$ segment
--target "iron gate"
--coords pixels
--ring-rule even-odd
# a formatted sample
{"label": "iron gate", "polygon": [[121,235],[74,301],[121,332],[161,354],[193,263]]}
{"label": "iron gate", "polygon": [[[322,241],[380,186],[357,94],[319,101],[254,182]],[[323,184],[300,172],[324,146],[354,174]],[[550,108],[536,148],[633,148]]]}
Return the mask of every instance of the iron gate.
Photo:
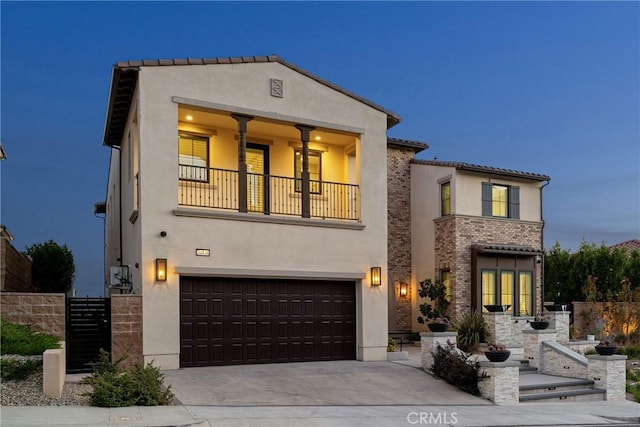
{"label": "iron gate", "polygon": [[67,298],[66,303],[66,356],[68,373],[82,373],[91,371],[91,363],[99,360],[99,351],[102,347],[106,352],[111,352],[111,311],[109,298]]}

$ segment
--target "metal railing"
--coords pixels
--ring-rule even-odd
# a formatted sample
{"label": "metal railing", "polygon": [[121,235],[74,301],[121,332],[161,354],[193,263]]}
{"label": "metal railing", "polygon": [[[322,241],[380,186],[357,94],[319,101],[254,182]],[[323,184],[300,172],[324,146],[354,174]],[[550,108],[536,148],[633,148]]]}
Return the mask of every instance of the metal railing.
{"label": "metal railing", "polygon": [[[185,165],[179,165],[179,205],[232,210],[238,210],[238,171]],[[247,173],[247,205],[248,211],[268,214],[298,216],[302,216],[302,194],[299,190],[301,179],[271,175]],[[359,185],[310,180],[310,193],[311,217],[326,219],[360,220],[360,198]]]}

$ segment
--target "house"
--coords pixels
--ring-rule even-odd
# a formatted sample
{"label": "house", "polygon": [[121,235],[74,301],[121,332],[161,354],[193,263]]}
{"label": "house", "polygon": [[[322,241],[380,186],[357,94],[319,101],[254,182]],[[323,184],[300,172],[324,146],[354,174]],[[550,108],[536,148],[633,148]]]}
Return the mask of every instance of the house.
{"label": "house", "polygon": [[428,145],[424,142],[387,137],[387,130],[401,121],[397,115],[275,56],[120,62],[114,65],[103,144],[112,148],[106,201],[96,204],[95,211],[105,214],[105,292],[142,295],[142,351],[145,362],[152,360],[165,370],[193,366],[345,359],[386,360],[387,333],[421,330],[415,322],[419,314],[418,283],[427,278],[442,280],[448,287],[454,316],[491,304],[509,304],[513,315],[531,315],[541,306],[542,191],[548,176],[467,164],[415,159]]}
{"label": "house", "polygon": [[13,236],[4,225],[0,225],[0,291],[5,292],[29,292],[33,291],[32,282],[31,258],[26,253],[18,251],[12,244]]}
{"label": "house", "polygon": [[633,239],[622,242],[614,244],[609,247],[613,250],[617,249],[621,249],[629,253],[630,253],[634,251],[640,251],[640,239]]}
{"label": "house", "polygon": [[106,204],[98,204],[105,213],[105,255],[107,293],[129,292],[142,295],[142,350],[145,362],[152,361],[165,370],[191,366],[339,359],[386,360],[387,328],[387,223],[386,198],[387,130],[399,122],[399,116],[275,56],[255,57],[118,62],[113,69],[103,144],[111,148]]}
{"label": "house", "polygon": [[[411,324],[396,322],[389,330],[420,330],[417,320],[420,301],[417,297],[417,284],[428,278],[440,281],[446,285],[451,304],[449,313],[454,319],[473,310],[480,312],[486,311],[484,305],[509,305],[508,313],[514,316],[532,316],[542,310],[542,267],[543,245],[542,189],[551,179],[546,175],[464,163],[433,160],[408,159],[411,173],[404,179],[410,181],[411,197],[410,219],[407,232],[410,236],[411,268],[401,277],[390,278],[391,282],[408,281],[410,286],[405,301],[411,301]],[[390,272],[394,269],[393,263],[399,262],[396,254],[389,252]],[[396,306],[395,312],[403,311]]]}

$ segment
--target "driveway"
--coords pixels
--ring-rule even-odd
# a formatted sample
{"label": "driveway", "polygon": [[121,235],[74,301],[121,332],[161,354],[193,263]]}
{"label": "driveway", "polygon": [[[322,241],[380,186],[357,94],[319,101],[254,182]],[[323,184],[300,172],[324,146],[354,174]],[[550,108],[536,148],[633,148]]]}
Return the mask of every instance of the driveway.
{"label": "driveway", "polygon": [[170,384],[177,399],[184,405],[235,406],[310,405],[433,405],[437,404],[456,405],[492,405],[488,401],[459,391],[454,387],[414,367],[388,362],[333,361],[253,365],[189,368],[164,372],[166,384]]}

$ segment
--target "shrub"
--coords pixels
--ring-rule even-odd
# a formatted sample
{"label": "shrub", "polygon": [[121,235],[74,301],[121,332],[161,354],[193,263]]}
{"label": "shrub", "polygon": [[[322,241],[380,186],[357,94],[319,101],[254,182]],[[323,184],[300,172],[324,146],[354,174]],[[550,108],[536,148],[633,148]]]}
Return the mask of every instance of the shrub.
{"label": "shrub", "polygon": [[393,338],[389,337],[388,339],[387,352],[395,352],[396,350],[396,342]]}
{"label": "shrub", "polygon": [[636,402],[640,402],[640,371],[635,371],[627,370],[627,374],[626,391],[632,394]]}
{"label": "shrub", "polygon": [[17,324],[0,319],[0,354],[7,354],[32,355],[41,355],[45,350],[60,347],[59,342],[57,337],[50,335],[33,331],[32,326],[28,325]]}
{"label": "shrub", "polygon": [[477,350],[480,342],[487,342],[490,338],[490,331],[481,313],[474,311],[461,316],[463,317],[455,324],[458,331],[458,347],[465,352],[473,352]]}
{"label": "shrub", "polygon": [[41,243],[35,244],[27,248],[27,253],[32,259],[32,281],[37,292],[56,292],[65,293],[71,290],[75,279],[75,264],[73,255],[66,245],[61,245],[51,240]]}
{"label": "shrub", "polygon": [[434,376],[441,378],[461,390],[474,395],[479,395],[480,393],[478,386],[479,381],[487,377],[486,371],[480,372],[479,361],[470,359],[471,355],[458,350],[454,344],[447,342],[447,346],[444,348],[438,344],[437,348],[432,352],[434,359],[434,363],[431,368],[433,372]]}
{"label": "shrub", "polygon": [[145,366],[137,364],[123,372],[119,367],[123,357],[114,362],[110,361],[109,353],[101,349],[99,361],[93,365],[93,374],[85,381],[93,386],[93,391],[89,394],[91,405],[102,407],[143,406],[168,405],[172,403],[174,395],[171,391],[171,386],[163,389],[164,376],[158,368],[149,363]]}
{"label": "shrub", "polygon": [[640,344],[636,345],[627,345],[623,347],[619,347],[617,351],[617,353],[625,355],[630,359],[640,359]]}
{"label": "shrub", "polygon": [[8,380],[21,381],[27,378],[42,367],[42,360],[24,360],[2,359],[0,362],[0,372],[2,380]]}

